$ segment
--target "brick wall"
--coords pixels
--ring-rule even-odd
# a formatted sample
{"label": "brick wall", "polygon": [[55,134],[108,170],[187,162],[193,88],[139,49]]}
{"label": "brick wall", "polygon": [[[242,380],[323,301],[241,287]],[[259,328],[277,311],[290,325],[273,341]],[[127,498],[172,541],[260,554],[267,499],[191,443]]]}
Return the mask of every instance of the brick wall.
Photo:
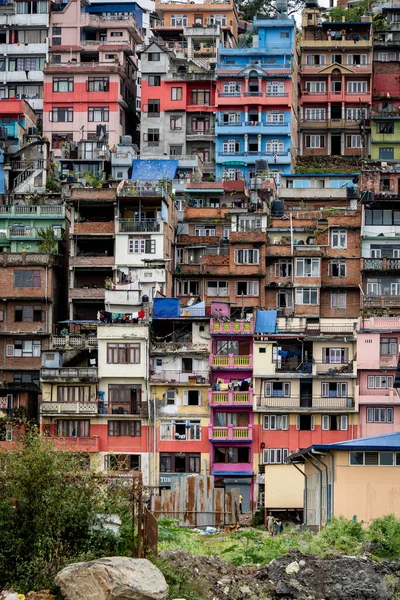
{"label": "brick wall", "polygon": [[[0,289],[4,290],[2,293],[2,297],[11,298],[25,298],[29,297],[34,298],[46,297],[46,269],[42,266],[33,265],[28,267],[18,265],[14,267],[0,268]],[[41,283],[40,287],[14,287],[14,270],[30,270],[39,271],[41,276]],[[50,267],[47,272],[48,284],[47,291],[47,295],[51,297],[52,295],[54,272]]]}
{"label": "brick wall", "polygon": [[[10,332],[14,331],[25,332],[36,332],[40,329],[43,329],[46,325],[46,307],[45,302],[38,301],[34,302],[24,301],[25,302],[20,301],[0,302],[0,309],[3,313],[3,321],[0,322],[0,332]],[[16,306],[29,306],[40,306],[42,311],[42,321],[35,322],[15,321],[15,310]],[[49,303],[48,307],[48,311],[52,312],[52,307]],[[51,322],[50,318],[47,322]]]}
{"label": "brick wall", "polygon": [[346,309],[341,309],[331,308],[331,293],[332,289],[322,289],[320,298],[321,310],[321,317],[343,317],[347,318],[359,316],[360,306],[360,293],[359,289],[346,289]]}
{"label": "brick wall", "polygon": [[109,222],[94,222],[74,223],[72,226],[72,232],[75,234],[115,234],[115,224],[113,220]]}

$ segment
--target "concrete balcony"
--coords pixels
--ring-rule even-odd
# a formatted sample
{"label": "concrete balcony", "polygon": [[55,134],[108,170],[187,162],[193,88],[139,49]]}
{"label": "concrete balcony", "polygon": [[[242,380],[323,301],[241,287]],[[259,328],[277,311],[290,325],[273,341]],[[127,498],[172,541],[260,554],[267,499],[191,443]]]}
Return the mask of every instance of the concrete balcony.
{"label": "concrete balcony", "polygon": [[[320,189],[312,188],[282,188],[282,186],[279,190],[279,197],[282,199],[304,198],[305,199],[315,199],[317,193],[319,199],[346,199],[347,195],[346,188],[339,189],[327,188]],[[296,221],[297,220],[293,219],[293,225],[296,226]]]}
{"label": "concrete balcony", "polygon": [[[367,330],[390,331],[388,332],[400,331],[400,317],[371,317],[369,318],[362,318],[360,322],[360,332]],[[364,368],[363,366],[359,368]]]}
{"label": "concrete balcony", "polygon": [[93,349],[98,347],[98,341],[95,333],[92,335],[87,336],[83,335],[55,335],[51,336],[50,341],[50,350],[68,350],[87,349],[85,348]]}
{"label": "concrete balcony", "polygon": [[56,441],[56,446],[58,450],[66,450],[74,452],[98,452],[100,448],[100,438],[97,436],[90,437],[57,437],[55,441]]}
{"label": "concrete balcony", "polygon": [[400,270],[400,259],[380,258],[363,258],[362,261],[362,270],[365,271],[396,271],[396,272]]}
{"label": "concrete balcony", "polygon": [[209,344],[205,344],[178,342],[174,342],[152,343],[150,350],[150,354],[154,355],[167,354],[209,354],[210,350]]}
{"label": "concrete balcony", "polygon": [[23,44],[25,43],[17,43],[13,44],[1,44],[0,47],[1,54],[13,56],[16,55],[20,57],[27,54],[35,55],[36,56],[41,55],[46,56],[48,48],[46,43],[29,43]]}
{"label": "concrete balcony", "polygon": [[253,467],[252,463],[222,463],[214,462],[211,469],[211,474],[215,475],[219,475],[221,474],[234,476],[236,474],[252,476],[253,474]]}
{"label": "concrete balcony", "polygon": [[239,321],[229,321],[210,319],[210,333],[212,334],[233,335],[252,335],[254,331],[254,320],[248,321],[241,320]]}
{"label": "concrete balcony", "polygon": [[142,304],[142,292],[139,290],[105,290],[105,304],[115,306],[121,305],[126,306],[137,306]]}
{"label": "concrete balcony", "polygon": [[[65,207],[60,205],[11,205],[7,206],[0,206],[0,217],[6,216],[9,217],[18,217],[18,219],[29,219],[37,217],[47,219],[61,219],[65,218]],[[21,162],[16,164],[12,163],[12,169],[25,168]]]}
{"label": "concrete balcony", "polygon": [[129,219],[119,219],[117,223],[117,232],[122,233],[162,233],[163,229],[163,223],[161,219],[145,219],[141,220]]}
{"label": "concrete balcony", "polygon": [[[12,225],[4,231],[0,231],[0,240],[16,240],[20,239],[41,240],[41,239],[38,233],[43,228],[39,228],[28,226],[14,226]],[[60,228],[53,228],[55,238],[60,241],[63,239],[64,230]]]}
{"label": "concrete balcony", "polygon": [[82,21],[81,26],[95,27],[97,29],[113,29],[128,30],[137,44],[142,43],[144,38],[142,29],[135,20],[132,15],[126,16],[120,16],[116,14],[102,14],[100,15],[96,14],[85,13],[81,14]]}
{"label": "concrete balcony", "polygon": [[89,367],[91,368],[73,367],[62,367],[58,368],[41,368],[41,382],[64,382],[71,383],[92,382],[94,383],[98,381],[98,377],[97,368]]}
{"label": "concrete balcony", "polygon": [[252,425],[245,427],[237,427],[230,425],[227,427],[218,427],[210,425],[208,429],[209,429],[209,441],[232,441],[239,442],[243,441],[245,442],[252,441]]}
{"label": "concrete balcony", "polygon": [[68,290],[70,300],[103,300],[105,296],[105,290],[101,287],[97,288],[91,287],[76,287]]}
{"label": "concrete balcony", "polygon": [[277,163],[282,164],[290,164],[290,152],[278,152],[274,153],[263,150],[256,151],[223,152],[217,150],[216,161],[220,163],[223,162],[228,162],[235,161],[244,162],[247,164],[252,164],[261,159],[267,157],[270,164],[274,164],[274,157],[277,156]]}
{"label": "concrete balcony", "polygon": [[366,39],[360,39],[356,42],[352,39],[343,39],[339,40],[335,39],[327,40],[329,39],[317,40],[309,40],[301,39],[300,43],[300,47],[307,50],[310,49],[325,49],[329,50],[336,49],[351,49],[355,51],[357,49],[363,48],[363,49],[372,47],[373,40],[371,36],[366,36],[365,35]]}
{"label": "concrete balcony", "polygon": [[253,355],[215,355],[210,357],[210,367],[217,369],[232,369],[245,370],[253,368]]}
{"label": "concrete balcony", "polygon": [[102,255],[103,256],[80,255],[71,257],[69,259],[69,265],[71,268],[88,267],[105,267],[109,268],[114,266],[114,257]]}
{"label": "concrete balcony", "polygon": [[237,123],[216,123],[215,129],[216,133],[221,135],[224,134],[230,135],[231,134],[250,134],[281,135],[288,135],[290,132],[290,123],[272,123],[244,121]]}
{"label": "concrete balcony", "polygon": [[214,391],[210,389],[208,392],[209,404],[212,407],[242,407],[244,406],[251,407],[253,403],[253,392],[254,391],[250,390],[246,392],[236,391]]}
{"label": "concrete balcony", "polygon": [[236,105],[237,106],[249,105],[268,106],[274,105],[281,106],[289,106],[291,101],[290,93],[284,92],[275,94],[262,92],[247,93],[235,92],[218,92],[218,106]]}
{"label": "concrete balcony", "polygon": [[40,413],[42,416],[65,415],[96,415],[98,412],[98,406],[97,402],[42,402],[40,406]]}
{"label": "concrete balcony", "polygon": [[398,353],[394,355],[380,355],[379,360],[379,367],[382,369],[393,368],[397,368],[399,359]]}
{"label": "concrete balcony", "polygon": [[346,362],[319,362],[315,361],[314,366],[314,372],[317,376],[332,377],[340,376],[343,377],[356,376],[356,367],[354,361]]}
{"label": "concrete balcony", "polygon": [[396,295],[366,295],[362,296],[363,306],[365,308],[400,308],[400,296]]}
{"label": "concrete balcony", "polygon": [[182,384],[189,385],[187,384],[200,385],[209,385],[209,370],[199,371],[194,371],[190,373],[184,373],[177,369],[165,370],[154,370],[150,369],[150,381],[154,383],[165,383]]}
{"label": "concrete balcony", "polygon": [[306,120],[304,119],[300,120],[300,127],[305,130],[324,129],[335,129],[339,128],[344,129],[352,129],[359,130],[359,125],[356,120],[352,119],[345,119],[339,118],[337,119],[311,120]]}
{"label": "concrete balcony", "polygon": [[353,397],[314,397],[310,398],[290,397],[271,397],[257,396],[256,403],[256,410],[261,412],[265,411],[268,412],[272,411],[287,412],[321,412],[340,411],[351,412],[355,411],[355,403]]}

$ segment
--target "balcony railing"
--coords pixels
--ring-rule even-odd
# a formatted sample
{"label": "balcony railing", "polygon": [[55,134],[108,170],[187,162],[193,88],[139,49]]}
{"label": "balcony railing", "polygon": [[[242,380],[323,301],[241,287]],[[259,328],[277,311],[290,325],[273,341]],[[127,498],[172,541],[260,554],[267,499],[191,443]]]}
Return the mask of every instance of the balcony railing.
{"label": "balcony railing", "polygon": [[364,258],[363,260],[362,269],[366,271],[386,271],[391,270],[395,271],[400,270],[400,259],[386,258]]}
{"label": "balcony railing", "polygon": [[161,231],[161,221],[157,219],[144,219],[139,221],[132,219],[119,219],[119,232],[130,233],[155,233]]}
{"label": "balcony railing", "polygon": [[349,362],[316,362],[315,367],[315,371],[317,375],[327,375],[331,376],[347,374],[353,374],[353,361]]}
{"label": "balcony railing", "polygon": [[385,308],[396,307],[396,308],[400,307],[400,295],[363,295],[363,304],[365,308],[372,307],[380,307]]}
{"label": "balcony railing", "polygon": [[254,391],[250,390],[246,392],[236,391],[217,391],[209,390],[209,404],[212,406],[221,406],[225,407],[236,406],[252,406],[253,400],[253,392]]}
{"label": "balcony railing", "polygon": [[305,411],[309,412],[317,410],[325,411],[354,410],[355,406],[354,397],[318,397],[314,396],[305,398],[296,396],[286,397],[271,397],[257,396],[256,408],[261,408],[288,411],[292,411],[300,412]]}
{"label": "balcony railing", "polygon": [[292,358],[283,358],[279,360],[274,361],[276,373],[295,373],[312,374],[312,368],[313,366],[311,362],[307,362],[303,361],[299,358],[294,357]]}
{"label": "balcony railing", "polygon": [[211,334],[252,334],[254,330],[254,321],[246,321],[242,320],[238,321],[231,321],[217,320],[211,319],[210,324],[210,328]]}
{"label": "balcony railing", "polygon": [[250,425],[246,427],[237,427],[233,426],[221,427],[211,426],[210,424],[209,429],[209,439],[215,441],[252,441],[252,426]]}
{"label": "balcony railing", "polygon": [[183,384],[195,384],[200,385],[209,384],[209,371],[193,371],[189,373],[184,373],[178,370],[162,370],[158,371],[154,370],[150,370],[150,380],[156,382],[163,382]]}
{"label": "balcony railing", "polygon": [[83,381],[88,381],[97,382],[97,368],[65,367],[59,368],[42,368],[41,373],[41,377],[42,381],[51,381],[60,380],[69,381],[77,380],[78,382]]}
{"label": "balcony railing", "polygon": [[40,411],[41,415],[55,415],[68,414],[91,415],[97,414],[98,410],[98,406],[97,402],[42,402],[40,406]]}
{"label": "balcony railing", "polygon": [[100,447],[99,442],[99,436],[92,436],[90,437],[56,437],[56,443],[57,449],[62,450],[78,451],[87,452],[98,452]]}
{"label": "balcony railing", "polygon": [[68,350],[72,349],[93,348],[97,348],[98,342],[96,335],[95,334],[90,336],[78,335],[56,335],[52,336],[50,343],[53,350]]}
{"label": "balcony railing", "polygon": [[210,363],[212,367],[221,368],[246,369],[252,368],[253,364],[253,359],[252,355],[233,355],[216,355],[210,357]]}
{"label": "balcony railing", "polygon": [[[0,206],[0,215],[16,216],[21,217],[39,216],[52,217],[58,216],[62,219],[65,215],[65,207],[60,205],[14,205],[12,206],[9,205],[5,206]],[[13,163],[13,168],[16,169],[18,168],[17,164]]]}

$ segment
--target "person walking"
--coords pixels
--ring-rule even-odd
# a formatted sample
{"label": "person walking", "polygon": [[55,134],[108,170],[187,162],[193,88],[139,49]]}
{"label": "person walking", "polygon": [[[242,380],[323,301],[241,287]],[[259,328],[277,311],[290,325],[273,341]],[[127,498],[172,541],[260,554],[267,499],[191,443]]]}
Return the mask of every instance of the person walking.
{"label": "person walking", "polygon": [[269,516],[268,514],[266,521],[267,521],[267,529],[270,534],[273,535],[274,527],[274,519],[271,512],[269,512]]}
{"label": "person walking", "polygon": [[239,510],[240,514],[243,514],[243,508],[242,504],[243,500],[243,497],[240,493],[239,496]]}

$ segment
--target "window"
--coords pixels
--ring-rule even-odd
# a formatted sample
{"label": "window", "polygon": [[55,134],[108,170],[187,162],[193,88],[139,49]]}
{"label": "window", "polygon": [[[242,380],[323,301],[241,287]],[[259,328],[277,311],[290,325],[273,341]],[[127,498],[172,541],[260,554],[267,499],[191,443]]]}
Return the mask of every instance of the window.
{"label": "window", "polygon": [[88,92],[105,92],[109,91],[109,78],[107,77],[89,77],[88,80],[87,88]]}
{"label": "window", "polygon": [[62,29],[62,28],[57,26],[53,26],[52,29],[52,35],[61,35]]}
{"label": "window", "polygon": [[[167,390],[166,393],[166,404],[169,405],[174,405],[175,403],[176,398],[176,394],[175,390]],[[162,367],[162,364],[161,365]]]}
{"label": "window", "polygon": [[350,93],[367,93],[368,91],[368,83],[365,81],[348,81],[347,84],[347,92]]}
{"label": "window", "polygon": [[393,338],[381,338],[380,341],[380,354],[381,356],[388,355],[397,355],[398,353],[398,349],[397,338],[395,337]]}
{"label": "window", "polygon": [[266,115],[266,122],[268,123],[275,124],[283,124],[284,122],[284,113],[272,112],[268,112]]}
{"label": "window", "polygon": [[348,419],[347,415],[337,415],[339,416],[331,415],[322,415],[322,430],[334,430],[332,431],[347,430],[348,428]]}
{"label": "window", "polygon": [[140,364],[140,343],[107,343],[107,363],[112,364]]}
{"label": "window", "polygon": [[348,348],[322,348],[322,362],[332,364],[348,364]]}
{"label": "window", "polygon": [[15,306],[15,311],[14,322],[40,322],[43,320],[42,311],[42,306],[32,306],[26,305],[24,306]]}
{"label": "window", "polygon": [[288,278],[292,276],[292,262],[289,260],[284,259],[280,259],[278,263],[275,264],[275,276],[278,277]]}
{"label": "window", "polygon": [[283,291],[279,291],[276,296],[276,304],[277,308],[292,308],[293,304],[293,298],[292,291],[285,290]]}
{"label": "window", "polygon": [[105,59],[108,60],[112,60],[116,61],[120,59],[119,58],[117,54],[105,54]]}
{"label": "window", "polygon": [[72,92],[74,89],[74,78],[72,77],[56,77],[58,78],[53,78],[53,92]]}
{"label": "window", "polygon": [[393,423],[393,408],[377,408],[367,407],[367,422],[374,423],[374,422],[383,423]]}
{"label": "window", "polygon": [[20,372],[14,371],[13,376],[13,383],[18,384],[22,384],[26,383],[33,384],[39,387],[40,385],[40,372],[30,371],[31,372],[24,371]]}
{"label": "window", "polygon": [[192,441],[197,441],[201,440],[201,425],[199,420],[176,420],[172,421],[162,421],[160,425],[160,439],[163,440]]}
{"label": "window", "polygon": [[225,154],[232,154],[239,153],[240,151],[240,144],[238,141],[234,140],[229,140],[225,142],[224,141],[222,147],[224,155]]}
{"label": "window", "polygon": [[148,117],[159,117],[160,115],[160,100],[156,99],[149,99],[148,104]]}
{"label": "window", "polygon": [[200,463],[201,457],[200,453],[160,453],[160,473],[200,473]]}
{"label": "window", "polygon": [[371,249],[371,258],[381,258],[382,254],[382,250],[380,249]]}
{"label": "window", "polygon": [[280,96],[284,94],[284,83],[282,82],[267,82],[266,92],[267,96]]}
{"label": "window", "polygon": [[367,118],[368,116],[368,109],[366,108],[348,108],[347,111],[347,117],[346,115],[347,120],[352,120],[359,121],[363,118]]}
{"label": "window", "polygon": [[156,241],[149,239],[142,239],[134,237],[130,237],[128,241],[128,252],[138,254],[154,254],[156,251]]}
{"label": "window", "polygon": [[192,373],[193,371],[193,360],[194,359],[185,357],[183,358],[182,359],[182,372],[185,373]]}
{"label": "window", "polygon": [[259,281],[236,281],[236,296],[259,296]]}
{"label": "window", "polygon": [[320,260],[317,258],[300,258],[296,260],[296,277],[319,277],[320,273]]}
{"label": "window", "polygon": [[43,70],[45,62],[45,58],[29,57],[25,57],[21,58],[9,58],[8,67],[8,72],[23,71],[39,71]]}
{"label": "window", "polygon": [[53,107],[52,111],[49,113],[50,119],[50,121],[55,122],[73,122],[73,108],[69,108]]}
{"label": "window", "polygon": [[335,398],[340,397],[347,397],[348,393],[348,386],[347,382],[321,382],[321,396],[325,398],[326,397],[331,397]]}
{"label": "window", "polygon": [[172,87],[171,90],[171,100],[174,101],[178,101],[182,100],[182,87]]}
{"label": "window", "polygon": [[159,62],[160,60],[161,55],[158,51],[157,53],[148,53],[147,58],[149,62]]}
{"label": "window", "polygon": [[361,135],[350,135],[346,136],[347,143],[347,147],[350,148],[360,148],[364,145],[362,143],[362,139]]}
{"label": "window", "polygon": [[381,121],[383,122],[378,122],[376,126],[377,128],[377,133],[384,134],[393,134],[394,132],[394,122],[392,121]]}
{"label": "window", "polygon": [[178,14],[176,15],[171,15],[171,26],[174,27],[182,27],[187,26],[188,20],[187,15],[183,14]]}
{"label": "window", "polygon": [[263,449],[263,461],[262,459],[263,464],[279,464],[286,463],[287,457],[289,452],[288,449],[275,448],[271,449]]}
{"label": "window", "polygon": [[296,415],[296,430],[301,431],[310,431],[314,430],[315,426],[315,420],[313,415]]}
{"label": "window", "polygon": [[[183,405],[186,406],[201,406],[201,394],[199,390],[184,390],[183,393]],[[185,371],[188,372],[193,373],[193,368],[189,371]]]}
{"label": "window", "polygon": [[144,137],[145,141],[148,141],[149,146],[159,146],[160,137],[159,130],[158,128],[150,128],[147,130],[147,134],[144,134]]}
{"label": "window", "polygon": [[201,226],[195,226],[195,236],[201,237],[204,236],[208,237],[206,236],[214,237],[216,234],[216,228],[213,226],[209,226],[203,225],[205,226],[199,225]]}
{"label": "window", "polygon": [[331,247],[333,248],[346,249],[347,247],[347,231],[345,230],[332,230],[331,233]]}
{"label": "window", "polygon": [[108,421],[108,436],[119,436],[140,437],[141,435],[141,421]]}
{"label": "window", "polygon": [[326,55],[312,54],[308,55],[306,55],[306,65],[309,66],[314,66],[325,65],[326,63]]}
{"label": "window", "polygon": [[288,415],[275,415],[269,414],[263,416],[263,430],[289,430],[289,420]]}
{"label": "window", "polygon": [[57,386],[57,402],[90,402],[90,386]]}
{"label": "window", "polygon": [[300,305],[318,305],[318,289],[308,288],[296,288],[296,303]]}
{"label": "window", "polygon": [[41,357],[41,341],[32,340],[15,340],[13,344],[7,344],[6,349],[6,357]]}
{"label": "window", "polygon": [[207,295],[210,296],[229,296],[229,282],[225,281],[207,281]]}
{"label": "window", "polygon": [[395,61],[396,59],[396,54],[395,52],[391,52],[383,53],[379,52],[377,55],[377,56],[378,57],[373,59],[376,60],[380,62],[386,62]]}
{"label": "window", "polygon": [[305,113],[305,119],[308,120],[319,120],[324,121],[326,117],[326,112],[324,108],[306,108]]}
{"label": "window", "polygon": [[289,38],[289,32],[280,32],[280,38]]}
{"label": "window", "polygon": [[[349,464],[352,466],[394,466],[394,453],[389,451],[377,452],[363,452],[353,451],[349,453]],[[396,467],[399,463],[398,460],[398,456],[396,453]]]}
{"label": "window", "polygon": [[246,447],[214,447],[214,462],[219,463],[250,463],[250,448]]}
{"label": "window", "polygon": [[347,64],[350,65],[366,65],[367,63],[367,55],[365,54],[353,54],[347,56]]}
{"label": "window", "polygon": [[48,14],[48,3],[44,0],[38,0],[40,1],[24,2],[16,2],[16,14]]}
{"label": "window", "polygon": [[331,291],[330,297],[331,301],[330,306],[331,304],[331,308],[344,309],[346,308],[346,302],[347,300],[346,291]]}
{"label": "window", "polygon": [[41,287],[41,271],[37,270],[14,270],[14,287]]}
{"label": "window", "polygon": [[108,122],[109,120],[109,108],[107,107],[89,107],[88,110],[88,121],[91,122]]}
{"label": "window", "polygon": [[106,470],[111,471],[135,471],[140,470],[141,466],[141,455],[119,454],[111,454],[105,456]]}
{"label": "window", "polygon": [[243,250],[235,250],[235,264],[259,264],[259,249],[245,249]]}
{"label": "window", "polygon": [[149,75],[148,78],[148,85],[152,87],[160,86],[161,84],[161,77],[158,75]]}
{"label": "window", "polygon": [[57,435],[61,437],[90,437],[90,420],[57,420]]}
{"label": "window", "polygon": [[367,385],[368,389],[388,389],[393,387],[393,376],[368,376],[368,383]]}
{"label": "window", "polygon": [[191,104],[196,105],[202,105],[209,106],[210,104],[210,91],[208,90],[193,90],[191,94]]}
{"label": "window", "polygon": [[346,277],[346,261],[342,260],[334,260],[336,261],[331,261],[329,264],[329,273],[331,277]]}
{"label": "window", "polygon": [[171,116],[170,119],[170,130],[174,131],[178,130],[182,130],[182,116]]}
{"label": "window", "polygon": [[291,386],[290,382],[265,382],[265,397],[290,397]]}
{"label": "window", "polygon": [[283,153],[284,151],[284,142],[279,140],[272,140],[266,142],[266,153]]}
{"label": "window", "polygon": [[177,284],[177,295],[182,296],[197,295],[195,296],[199,295],[199,282],[197,281],[179,281],[178,279]]}
{"label": "window", "polygon": [[323,82],[313,81],[309,81],[305,83],[305,90],[310,93],[326,93],[326,82],[322,81]]}
{"label": "window", "polygon": [[[223,84],[223,93],[228,94],[236,95],[240,95],[241,93],[241,83],[233,82],[227,82]],[[239,122],[240,120],[240,114],[234,113],[228,113],[228,118],[229,122]],[[226,115],[224,115],[224,121],[227,120],[225,119]]]}
{"label": "window", "polygon": [[384,160],[393,160],[394,158],[394,147],[380,147],[379,150],[379,159]]}
{"label": "window", "polygon": [[323,135],[305,135],[305,144],[306,148],[324,148],[325,146],[325,136]]}
{"label": "window", "polygon": [[141,386],[133,384],[132,385],[114,384],[110,384],[108,387],[108,392],[109,404],[112,414],[134,414],[139,415],[142,409],[141,398]]}

